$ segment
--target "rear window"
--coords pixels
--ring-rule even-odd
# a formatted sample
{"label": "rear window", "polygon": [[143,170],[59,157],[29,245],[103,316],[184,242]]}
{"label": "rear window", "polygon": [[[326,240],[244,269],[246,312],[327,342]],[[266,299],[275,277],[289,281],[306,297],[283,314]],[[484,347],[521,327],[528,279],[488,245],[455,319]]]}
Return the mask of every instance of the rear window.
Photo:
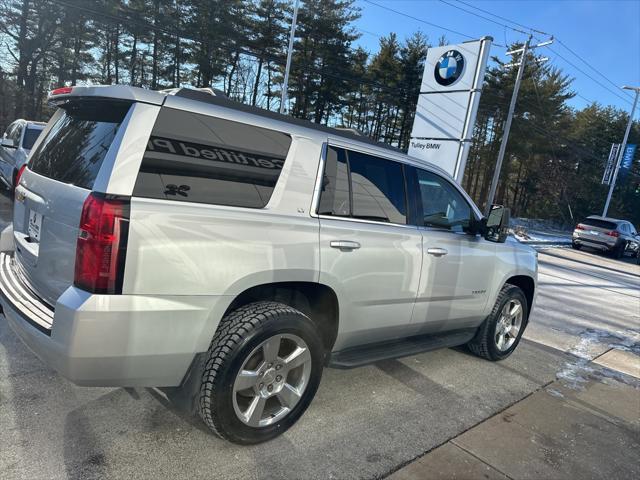
{"label": "rear window", "polygon": [[91,189],[108,150],[131,104],[122,102],[84,102],[65,105],[63,115],[57,120],[31,157],[30,169],[39,174],[66,183],[89,189]]}
{"label": "rear window", "polygon": [[133,192],[134,196],[170,200],[254,208],[262,208],[268,203],[281,172],[291,144],[291,137],[285,133],[205,115],[165,107],[160,112],[151,134]]}
{"label": "rear window", "polygon": [[614,230],[618,227],[615,223],[607,221],[596,219],[585,219],[582,223],[583,225],[610,230]]}
{"label": "rear window", "polygon": [[23,148],[27,150],[31,149],[42,131],[42,129],[31,128],[27,128],[24,135],[23,140]]}

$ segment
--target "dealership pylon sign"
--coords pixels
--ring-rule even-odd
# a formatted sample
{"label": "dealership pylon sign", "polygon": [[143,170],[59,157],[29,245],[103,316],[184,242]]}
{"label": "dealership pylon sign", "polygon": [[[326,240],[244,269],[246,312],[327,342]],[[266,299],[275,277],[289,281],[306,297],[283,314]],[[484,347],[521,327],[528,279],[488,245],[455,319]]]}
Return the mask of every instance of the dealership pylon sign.
{"label": "dealership pylon sign", "polygon": [[490,36],[478,40],[428,49],[419,98],[410,141],[409,155],[441,167],[461,183],[472,138],[474,125],[492,39]]}

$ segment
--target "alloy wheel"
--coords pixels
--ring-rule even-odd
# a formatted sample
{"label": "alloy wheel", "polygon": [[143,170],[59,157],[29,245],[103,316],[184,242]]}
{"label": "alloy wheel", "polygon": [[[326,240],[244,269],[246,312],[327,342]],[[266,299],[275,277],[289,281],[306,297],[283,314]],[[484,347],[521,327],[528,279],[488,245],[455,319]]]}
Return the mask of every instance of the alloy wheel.
{"label": "alloy wheel", "polygon": [[233,407],[238,418],[245,424],[252,427],[265,427],[283,419],[301,399],[308,385],[312,366],[311,354],[305,340],[293,334],[279,334],[271,337],[263,342],[248,355],[238,373],[233,386]]}
{"label": "alloy wheel", "polygon": [[498,350],[503,351],[507,351],[515,342],[522,326],[523,312],[523,307],[521,303],[518,299],[511,299],[506,302],[501,311],[500,316],[496,325],[495,336],[495,340]]}

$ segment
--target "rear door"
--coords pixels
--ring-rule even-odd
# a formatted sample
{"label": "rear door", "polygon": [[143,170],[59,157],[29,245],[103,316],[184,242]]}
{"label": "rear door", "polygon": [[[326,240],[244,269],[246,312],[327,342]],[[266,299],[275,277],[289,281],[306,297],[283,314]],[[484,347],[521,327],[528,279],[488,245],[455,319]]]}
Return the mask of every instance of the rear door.
{"label": "rear door", "polygon": [[403,164],[350,149],[328,146],[318,208],[320,219],[320,251],[321,261],[320,282],[333,288],[339,297],[341,322],[340,335],[335,347],[338,351],[353,345],[371,343],[406,336],[411,323],[411,315],[419,282],[422,256],[421,233],[408,223]]}
{"label": "rear door", "polygon": [[14,207],[14,234],[17,266],[35,291],[50,304],[54,304],[62,292],[73,283],[76,244],[79,222],[83,204],[90,191],[122,123],[132,103],[112,101],[94,101],[86,99],[69,103],[57,111],[32,155],[29,167],[24,173],[16,193],[16,201]]}

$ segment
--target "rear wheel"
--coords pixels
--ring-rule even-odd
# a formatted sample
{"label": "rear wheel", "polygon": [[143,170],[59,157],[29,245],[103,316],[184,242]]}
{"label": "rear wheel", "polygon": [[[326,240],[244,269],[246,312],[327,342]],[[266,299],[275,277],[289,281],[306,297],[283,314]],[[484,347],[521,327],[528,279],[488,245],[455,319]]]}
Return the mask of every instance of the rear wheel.
{"label": "rear wheel", "polygon": [[223,319],[210,347],[200,387],[199,412],[202,419],[212,431],[221,437],[240,444],[254,444],[274,438],[285,431],[297,421],[313,399],[321,378],[324,352],[320,337],[310,319],[300,312],[284,304],[273,302],[256,302],[237,309]]}
{"label": "rear wheel", "polygon": [[467,345],[471,352],[486,359],[494,361],[507,358],[516,348],[524,331],[528,315],[527,299],[519,287],[507,284],[501,290],[491,313],[479,328],[474,338]]}
{"label": "rear wheel", "polygon": [[625,243],[619,243],[621,244],[615,246],[612,250],[611,253],[612,257],[616,259],[620,259],[624,256],[624,252],[626,247]]}
{"label": "rear wheel", "polygon": [[581,245],[578,244],[574,242],[572,242],[572,248],[578,250],[582,249],[581,248]]}

